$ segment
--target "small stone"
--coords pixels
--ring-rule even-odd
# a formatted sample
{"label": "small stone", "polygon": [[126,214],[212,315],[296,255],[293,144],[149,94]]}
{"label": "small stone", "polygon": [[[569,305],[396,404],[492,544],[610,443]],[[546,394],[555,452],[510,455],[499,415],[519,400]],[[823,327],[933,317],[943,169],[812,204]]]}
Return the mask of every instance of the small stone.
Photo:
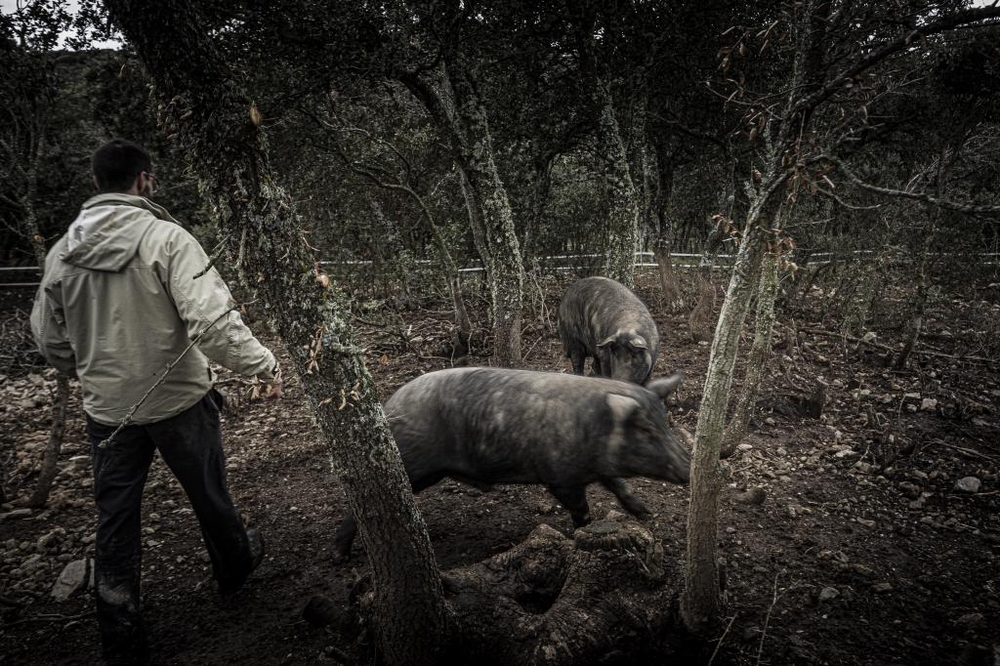
{"label": "small stone", "polygon": [[884,593],[889,592],[893,589],[891,584],[887,582],[881,582],[883,583],[878,583],[873,586],[873,590],[877,593]]}
{"label": "small stone", "polygon": [[973,494],[978,493],[981,487],[981,482],[977,477],[971,476],[960,478],[955,484],[955,489],[962,492]]}
{"label": "small stone", "polygon": [[752,487],[743,492],[737,493],[734,497],[736,501],[743,503],[754,505],[762,504],[766,498],[766,493],[763,488],[757,487]]}
{"label": "small stone", "polygon": [[53,598],[57,601],[65,601],[78,592],[86,587],[88,580],[88,568],[86,559],[80,559],[68,563],[59,576],[50,593]]}
{"label": "small stone", "polygon": [[73,468],[80,469],[85,469],[88,465],[90,461],[90,455],[78,455],[70,457],[68,461]]}
{"label": "small stone", "polygon": [[819,594],[819,601],[824,602],[832,600],[841,595],[838,590],[832,587],[824,587]]}
{"label": "small stone", "polygon": [[800,505],[796,504],[790,504],[787,508],[787,512],[790,518],[795,518],[805,512],[804,508]]}
{"label": "small stone", "polygon": [[983,613],[971,613],[963,615],[956,620],[955,624],[961,627],[968,628],[975,628],[983,626],[985,619]]}
{"label": "small stone", "polygon": [[849,448],[845,448],[836,452],[834,455],[835,458],[844,458],[850,456],[857,455],[856,452]]}
{"label": "small stone", "polygon": [[771,417],[768,417],[764,419],[764,423],[769,426],[773,426],[777,424],[775,419]]}
{"label": "small stone", "polygon": [[937,410],[938,400],[931,398],[923,398],[921,402],[920,410],[923,411],[933,412]]}
{"label": "small stone", "polygon": [[31,516],[32,510],[28,508],[19,508],[6,513],[0,514],[0,523],[5,520],[22,518]]}
{"label": "small stone", "polygon": [[737,446],[737,450],[742,451],[748,451],[753,449],[753,445],[748,443],[742,443],[738,445]]}
{"label": "small stone", "polygon": [[869,520],[861,518],[857,518],[856,521],[860,524],[866,527],[870,528],[875,526],[875,520]]}

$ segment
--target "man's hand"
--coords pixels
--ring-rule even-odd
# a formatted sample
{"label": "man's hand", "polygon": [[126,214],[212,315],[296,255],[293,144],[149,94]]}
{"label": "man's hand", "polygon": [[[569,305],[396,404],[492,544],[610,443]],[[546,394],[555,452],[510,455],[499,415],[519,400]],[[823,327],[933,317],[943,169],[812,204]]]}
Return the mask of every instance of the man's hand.
{"label": "man's hand", "polygon": [[283,395],[283,384],[281,370],[276,366],[273,380],[266,382],[262,396],[265,399],[280,399]]}
{"label": "man's hand", "polygon": [[251,395],[251,399],[255,400],[260,398],[267,399],[278,399],[282,397],[283,393],[283,386],[281,369],[276,362],[273,370],[263,377],[259,375],[255,378]]}

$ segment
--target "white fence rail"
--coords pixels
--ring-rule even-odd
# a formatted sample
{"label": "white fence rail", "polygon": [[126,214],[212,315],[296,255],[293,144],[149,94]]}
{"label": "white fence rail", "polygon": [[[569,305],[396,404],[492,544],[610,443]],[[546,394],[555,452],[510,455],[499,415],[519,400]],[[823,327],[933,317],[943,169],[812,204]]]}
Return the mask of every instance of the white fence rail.
{"label": "white fence rail", "polygon": [[[857,250],[846,255],[830,252],[808,254],[808,266],[826,265],[832,263],[837,256],[843,262],[848,256],[853,260],[864,260],[875,257],[875,250]],[[676,261],[674,268],[690,268],[700,266],[704,255],[699,253],[675,253],[670,256]],[[575,260],[596,260],[602,257],[598,254],[581,254],[577,255],[552,255],[538,258],[543,265]],[[657,268],[652,251],[635,252],[636,258],[634,266],[638,268]],[[344,260],[342,261],[319,261],[323,266],[366,267],[374,266],[374,262],[370,260]],[[0,267],[0,275],[12,273],[27,273],[35,276],[41,271],[38,267],[27,266],[23,267]],[[591,269],[592,264],[577,263],[568,265],[548,265],[548,269],[556,272]],[[0,288],[37,287],[40,282],[0,282]],[[728,266],[736,256],[732,254],[719,254],[715,256],[716,265]],[[466,274],[481,273],[486,269],[480,265],[472,265],[458,269],[459,273]],[[986,260],[987,266],[997,263],[1000,253],[980,253],[979,256]],[[429,266],[435,263],[427,258],[413,261],[420,266]]]}

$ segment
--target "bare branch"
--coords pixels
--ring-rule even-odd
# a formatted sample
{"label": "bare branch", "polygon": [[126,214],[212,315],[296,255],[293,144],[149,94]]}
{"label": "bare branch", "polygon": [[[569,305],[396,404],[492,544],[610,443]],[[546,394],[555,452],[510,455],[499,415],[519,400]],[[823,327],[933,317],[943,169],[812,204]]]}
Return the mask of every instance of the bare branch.
{"label": "bare branch", "polygon": [[1000,9],[995,1],[992,6],[964,10],[918,27],[907,34],[890,41],[862,58],[827,82],[816,92],[798,101],[793,108],[793,112],[805,112],[810,111],[829,98],[852,78],[896,53],[909,47],[915,40],[954,29],[973,27],[985,21],[1000,19]]}
{"label": "bare branch", "polygon": [[824,155],[819,158],[834,164],[844,173],[850,183],[862,189],[887,196],[910,199],[920,201],[946,209],[970,215],[988,215],[1000,213],[1000,204],[972,204],[953,201],[930,195],[922,191],[910,191],[876,186],[861,179],[840,160],[834,156]]}

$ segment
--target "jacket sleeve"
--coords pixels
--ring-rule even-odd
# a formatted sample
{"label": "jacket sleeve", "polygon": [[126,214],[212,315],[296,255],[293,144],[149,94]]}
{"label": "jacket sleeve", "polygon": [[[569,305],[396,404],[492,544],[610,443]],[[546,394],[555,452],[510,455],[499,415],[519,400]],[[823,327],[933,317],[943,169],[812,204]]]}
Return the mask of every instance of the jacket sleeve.
{"label": "jacket sleeve", "polygon": [[189,339],[202,335],[198,342],[199,349],[208,357],[235,372],[269,381],[273,379],[278,367],[273,353],[258,341],[234,308],[235,302],[226,284],[214,267],[204,271],[210,260],[197,240],[182,228],[178,226],[169,243],[168,286],[180,316],[186,326]]}
{"label": "jacket sleeve", "polygon": [[47,292],[49,285],[44,278],[36,294],[30,319],[31,328],[36,345],[47,362],[61,372],[71,376],[76,376],[76,357],[69,340],[67,328],[61,307]]}

